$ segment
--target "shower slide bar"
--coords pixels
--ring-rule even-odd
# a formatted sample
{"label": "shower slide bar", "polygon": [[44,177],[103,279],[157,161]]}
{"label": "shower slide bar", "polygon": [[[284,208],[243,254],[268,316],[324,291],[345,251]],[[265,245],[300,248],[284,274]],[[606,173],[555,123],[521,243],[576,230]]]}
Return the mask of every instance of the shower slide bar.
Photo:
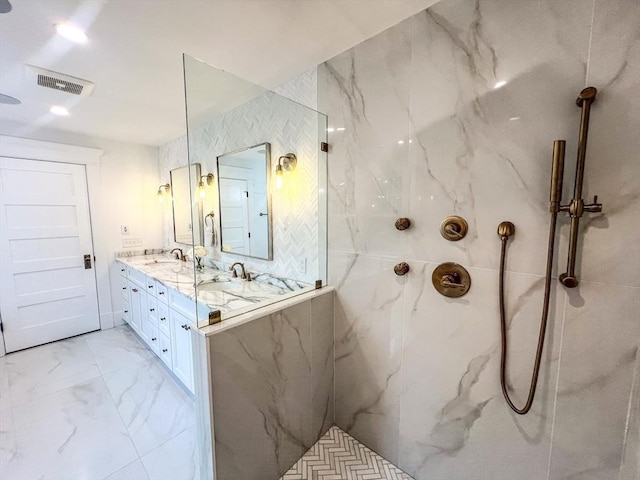
{"label": "shower slide bar", "polygon": [[538,379],[544,345],[549,309],[551,276],[552,272],[557,216],[559,212],[568,212],[571,219],[567,271],[559,276],[559,280],[566,288],[575,288],[579,283],[575,273],[576,252],[579,229],[579,220],[584,212],[602,212],[602,204],[597,202],[597,195],[592,204],[585,204],[582,198],[582,193],[590,111],[591,104],[595,101],[597,90],[593,87],[587,87],[581,91],[576,101],[577,106],[582,110],[578,144],[577,163],[573,199],[570,204],[562,205],[561,201],[566,140],[554,140],[550,196],[550,222],[542,315],[534,365],[529,392],[525,405],[518,409],[511,400],[506,384],[507,352],[508,348],[504,292],[505,260],[508,239],[515,233],[515,225],[510,222],[501,222],[498,228],[501,244],[499,284],[499,304],[501,327],[501,361],[500,376],[502,391],[507,404],[515,413],[523,415],[529,412],[533,403]]}

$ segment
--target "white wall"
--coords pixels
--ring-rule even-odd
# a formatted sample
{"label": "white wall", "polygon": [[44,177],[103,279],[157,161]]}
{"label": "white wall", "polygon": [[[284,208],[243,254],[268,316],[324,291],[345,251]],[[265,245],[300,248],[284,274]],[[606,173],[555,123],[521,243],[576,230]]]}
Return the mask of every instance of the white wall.
{"label": "white wall", "polygon": [[[43,141],[96,148],[104,151],[98,171],[101,207],[99,212],[95,205],[91,205],[91,221],[95,231],[96,224],[100,224],[105,238],[97,238],[94,233],[94,247],[101,243],[107,259],[109,271],[109,279],[98,279],[99,297],[111,294],[111,302],[101,301],[100,308],[102,329],[123,323],[120,319],[121,303],[119,292],[119,273],[114,264],[114,253],[125,250],[137,250],[162,247],[162,206],[157,202],[156,193],[160,181],[158,173],[158,149],[155,147],[116,142],[100,138],[92,138],[56,130],[27,128],[22,125],[4,121],[0,125],[0,134]],[[129,225],[130,232],[129,237],[139,237],[142,241],[142,247],[123,248],[120,228],[122,224]],[[101,254],[96,248],[96,257]],[[103,260],[97,257],[97,262]]]}

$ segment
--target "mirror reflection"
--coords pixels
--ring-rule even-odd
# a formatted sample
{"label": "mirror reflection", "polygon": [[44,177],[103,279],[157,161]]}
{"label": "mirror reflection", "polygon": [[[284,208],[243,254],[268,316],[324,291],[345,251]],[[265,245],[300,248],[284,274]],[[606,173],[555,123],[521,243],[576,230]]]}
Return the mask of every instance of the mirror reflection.
{"label": "mirror reflection", "polygon": [[[170,171],[171,185],[174,228],[174,241],[178,243],[191,245],[193,241],[197,245],[203,245],[202,205],[195,192],[199,182],[201,173],[200,164],[195,164],[175,169]],[[192,219],[191,198],[194,203],[194,218]],[[190,184],[194,192],[190,195]],[[196,210],[198,213],[196,218],[195,214]]]}
{"label": "mirror reflection", "polygon": [[222,155],[217,158],[221,233],[221,250],[224,252],[270,260],[272,260],[271,203],[268,190],[270,161],[270,143],[265,143]]}

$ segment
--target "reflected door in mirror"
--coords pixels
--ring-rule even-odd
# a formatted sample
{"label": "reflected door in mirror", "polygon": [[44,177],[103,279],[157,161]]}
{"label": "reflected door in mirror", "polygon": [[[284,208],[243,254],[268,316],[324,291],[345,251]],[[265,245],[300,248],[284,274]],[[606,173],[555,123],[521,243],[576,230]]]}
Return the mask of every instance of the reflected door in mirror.
{"label": "reflected door in mirror", "polygon": [[270,161],[270,146],[268,142],[260,145],[223,155],[218,157],[218,172],[221,230],[221,251],[229,253],[272,260],[271,208],[268,188]]}

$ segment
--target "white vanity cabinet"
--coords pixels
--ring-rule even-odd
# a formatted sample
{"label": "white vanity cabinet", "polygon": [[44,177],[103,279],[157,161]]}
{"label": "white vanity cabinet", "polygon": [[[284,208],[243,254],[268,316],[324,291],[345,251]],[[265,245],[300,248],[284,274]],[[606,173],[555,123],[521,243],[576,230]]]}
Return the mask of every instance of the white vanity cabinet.
{"label": "white vanity cabinet", "polygon": [[149,347],[190,391],[194,392],[192,345],[190,329],[194,323],[195,302],[175,292],[153,278],[129,266],[121,266],[123,305],[123,318]]}
{"label": "white vanity cabinet", "polygon": [[186,316],[172,309],[171,308],[170,313],[172,361],[174,373],[192,392],[194,388],[193,383],[193,370],[192,347],[191,333],[190,331],[192,323]]}

